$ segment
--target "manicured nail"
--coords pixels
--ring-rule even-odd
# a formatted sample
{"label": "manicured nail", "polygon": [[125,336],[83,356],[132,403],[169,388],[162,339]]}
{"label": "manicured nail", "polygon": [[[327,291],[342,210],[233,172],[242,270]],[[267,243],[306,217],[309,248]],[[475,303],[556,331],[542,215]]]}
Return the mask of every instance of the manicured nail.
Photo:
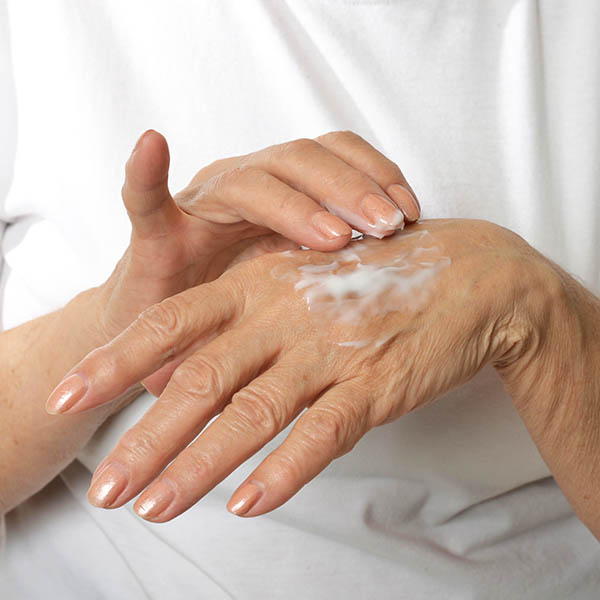
{"label": "manicured nail", "polygon": [[362,211],[371,227],[378,230],[398,229],[404,222],[404,214],[389,200],[380,194],[371,193],[364,197],[361,204]]}
{"label": "manicured nail", "polygon": [[352,231],[349,225],[343,222],[337,217],[326,211],[319,211],[313,215],[311,220],[312,224],[322,236],[329,240],[335,239],[344,236],[350,236]]}
{"label": "manicured nail", "polygon": [[66,412],[76,404],[82,400],[88,390],[88,386],[84,377],[76,373],[68,377],[57,386],[50,395],[46,403],[46,411],[51,414],[57,414]]}
{"label": "manicured nail", "polygon": [[228,510],[232,513],[238,516],[244,516],[253,508],[264,493],[264,483],[254,480],[243,485],[232,496],[227,506]]}
{"label": "manicured nail", "polygon": [[161,479],[149,488],[136,504],[135,510],[139,516],[148,519],[156,518],[165,511],[175,498],[175,487],[173,481],[165,477]]}
{"label": "manicured nail", "polygon": [[106,508],[110,507],[126,487],[128,480],[124,467],[118,463],[108,463],[94,474],[87,496],[90,503],[97,507]]}
{"label": "manicured nail", "polygon": [[386,191],[399,207],[400,205],[409,221],[417,221],[420,215],[420,206],[416,198],[410,189],[400,184],[393,184],[388,187]]}

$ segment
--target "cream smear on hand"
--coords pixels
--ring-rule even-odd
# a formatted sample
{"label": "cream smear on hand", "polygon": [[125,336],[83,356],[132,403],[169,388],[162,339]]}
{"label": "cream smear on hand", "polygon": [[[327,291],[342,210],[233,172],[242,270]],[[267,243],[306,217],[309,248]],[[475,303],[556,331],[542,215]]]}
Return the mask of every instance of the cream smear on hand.
{"label": "cream smear on hand", "polygon": [[[444,255],[443,250],[427,230],[412,233],[404,233],[383,242],[372,240],[354,240],[344,249],[335,253],[335,260],[325,263],[312,262],[315,256],[308,253],[309,263],[297,267],[296,273],[285,272],[282,278],[293,282],[295,289],[302,293],[310,312],[329,321],[333,320],[342,323],[359,323],[365,319],[382,316],[393,311],[415,311],[427,300],[433,281],[440,272],[451,264],[450,258]],[[360,348],[372,342],[380,346],[388,339],[378,340],[367,339],[336,341],[339,346]]]}

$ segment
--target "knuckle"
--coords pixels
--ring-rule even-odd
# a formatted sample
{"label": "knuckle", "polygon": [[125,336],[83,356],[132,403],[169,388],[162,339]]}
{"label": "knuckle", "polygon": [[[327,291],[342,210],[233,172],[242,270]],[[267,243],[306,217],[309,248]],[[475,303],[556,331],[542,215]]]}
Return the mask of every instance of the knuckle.
{"label": "knuckle", "polygon": [[319,144],[313,139],[302,137],[304,138],[299,138],[290,142],[290,150],[295,154],[300,154],[313,151],[318,148],[319,148]]}
{"label": "knuckle", "polygon": [[338,446],[344,441],[346,434],[345,418],[338,412],[330,409],[318,408],[314,407],[307,411],[302,432],[317,444],[334,441]]}
{"label": "knuckle", "polygon": [[247,164],[241,164],[216,176],[214,188],[220,190],[226,187],[227,189],[241,187],[247,185],[249,180],[261,180],[267,175],[264,171],[255,166]]}
{"label": "knuckle", "polygon": [[310,445],[321,447],[335,447],[337,451],[336,456],[340,456],[348,452],[352,449],[359,437],[358,433],[364,433],[366,429],[366,422],[365,415],[350,412],[333,407],[319,407],[313,406],[306,413],[300,430],[306,442]]}
{"label": "knuckle", "polygon": [[175,300],[168,298],[159,303],[146,308],[139,316],[137,320],[138,326],[148,331],[159,339],[170,339],[183,330],[184,324],[184,320],[181,308]]}
{"label": "knuckle", "polygon": [[349,130],[338,130],[329,132],[318,137],[316,139],[332,145],[345,145],[364,141],[363,138],[354,132]]}
{"label": "knuckle", "polygon": [[300,138],[271,147],[271,153],[276,159],[289,158],[295,158],[314,151],[319,145],[315,140],[307,138]]}
{"label": "knuckle", "polygon": [[340,190],[342,194],[355,195],[361,196],[365,193],[373,190],[373,183],[370,178],[360,171],[350,168],[339,172],[334,173],[324,178],[324,183]]}
{"label": "knuckle", "polygon": [[230,162],[231,158],[220,158],[216,159],[207,165],[203,170],[216,173],[220,172],[226,168]]}
{"label": "knuckle", "polygon": [[231,403],[226,406],[224,413],[228,413],[228,421],[231,423],[237,423],[246,430],[258,430],[272,437],[273,437],[283,429],[285,425],[285,416],[279,402],[272,400],[268,394],[262,394],[256,389],[249,388],[241,390],[234,395]]}
{"label": "knuckle", "polygon": [[179,455],[176,462],[177,466],[177,474],[176,479],[181,480],[186,480],[192,483],[203,480],[218,471],[219,460],[218,456],[206,450],[202,450],[192,445],[184,449]]}
{"label": "knuckle", "polygon": [[161,439],[162,437],[159,432],[145,427],[143,428],[139,425],[126,431],[120,438],[117,451],[119,455],[124,456],[127,462],[136,462],[137,460],[151,456],[162,455],[164,444]]}
{"label": "knuckle", "polygon": [[278,478],[280,478],[284,481],[304,481],[306,477],[305,471],[303,467],[304,461],[288,449],[284,450],[277,450],[273,452],[269,458],[270,465],[269,469],[273,472],[278,474]]}
{"label": "knuckle", "polygon": [[213,398],[221,398],[223,391],[223,379],[222,370],[214,361],[201,357],[194,357],[194,360],[189,360],[183,363],[173,372],[171,379],[172,384],[182,396],[184,402],[189,401],[194,401],[200,398],[212,397]]}

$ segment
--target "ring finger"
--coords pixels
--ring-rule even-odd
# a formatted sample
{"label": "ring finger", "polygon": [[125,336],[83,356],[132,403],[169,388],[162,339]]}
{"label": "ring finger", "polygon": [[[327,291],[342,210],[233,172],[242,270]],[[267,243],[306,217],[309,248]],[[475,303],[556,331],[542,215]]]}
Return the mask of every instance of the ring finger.
{"label": "ring finger", "polygon": [[188,509],[225,478],[243,462],[252,456],[289,424],[299,413],[326,385],[318,376],[306,380],[306,368],[298,369],[298,362],[288,359],[275,365],[233,396],[231,403],[226,406],[222,413],[192,444],[182,451],[169,467],[149,487],[136,502],[135,509],[141,517],[156,522],[163,522],[171,519]]}
{"label": "ring finger", "polygon": [[138,423],[123,435],[116,446],[97,468],[91,483],[88,498],[92,504],[105,508],[114,508],[122,505],[136,495],[158,475],[166,465],[198,435],[214,415],[218,413],[236,391],[251,380],[273,359],[278,349],[270,336],[257,334],[239,329],[227,331],[191,356],[176,369],[163,393]]}

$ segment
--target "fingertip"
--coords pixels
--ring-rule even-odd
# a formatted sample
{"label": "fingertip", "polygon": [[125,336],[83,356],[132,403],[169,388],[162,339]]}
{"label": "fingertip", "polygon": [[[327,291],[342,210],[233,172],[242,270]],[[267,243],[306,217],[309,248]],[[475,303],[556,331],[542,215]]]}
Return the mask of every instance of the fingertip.
{"label": "fingertip", "polygon": [[131,185],[139,190],[151,189],[162,183],[168,175],[170,156],[167,140],[163,135],[153,129],[149,129],[140,136],[126,165],[126,186]]}
{"label": "fingertip", "polygon": [[82,401],[86,395],[89,388],[87,380],[84,376],[79,373],[74,373],[60,382],[50,395],[45,406],[47,413],[54,415],[62,414],[68,412],[73,412],[74,407]]}
{"label": "fingertip", "polygon": [[327,241],[316,238],[313,243],[308,243],[302,244],[307,248],[317,251],[324,252],[332,252],[340,250],[346,246],[351,240],[351,236],[344,236],[336,239]]}
{"label": "fingertip", "polygon": [[148,130],[141,136],[135,149],[127,162],[125,170],[125,179],[121,192],[123,201],[132,225],[134,237],[141,239],[150,239],[164,236],[166,229],[179,223],[180,212],[171,197],[168,187],[168,179],[170,159],[168,144],[163,135],[153,130]]}
{"label": "fingertip", "polygon": [[336,250],[341,248],[349,242],[352,236],[352,228],[344,221],[326,210],[321,210],[313,214],[311,220],[311,224],[318,237],[313,244],[305,244],[312,249],[325,251],[330,250]]}
{"label": "fingertip", "polygon": [[311,250],[323,252],[331,252],[340,250],[346,246],[351,241],[352,237],[351,236],[342,236],[333,240],[324,240],[317,236],[311,236],[311,239],[302,243],[302,246]]}
{"label": "fingertip", "polygon": [[412,222],[417,221],[420,217],[421,210],[420,205],[414,193],[407,185],[397,184],[392,184],[387,188],[386,192],[394,201],[402,211],[407,221]]}
{"label": "fingertip", "polygon": [[267,511],[261,512],[260,501],[265,495],[265,484],[255,478],[241,485],[232,496],[226,506],[227,510],[232,514],[236,516],[245,517],[257,516]]}
{"label": "fingertip", "polygon": [[144,146],[148,143],[160,144],[166,146],[167,144],[166,138],[160,133],[153,129],[148,129],[139,137],[132,151],[132,155],[138,151]]}

